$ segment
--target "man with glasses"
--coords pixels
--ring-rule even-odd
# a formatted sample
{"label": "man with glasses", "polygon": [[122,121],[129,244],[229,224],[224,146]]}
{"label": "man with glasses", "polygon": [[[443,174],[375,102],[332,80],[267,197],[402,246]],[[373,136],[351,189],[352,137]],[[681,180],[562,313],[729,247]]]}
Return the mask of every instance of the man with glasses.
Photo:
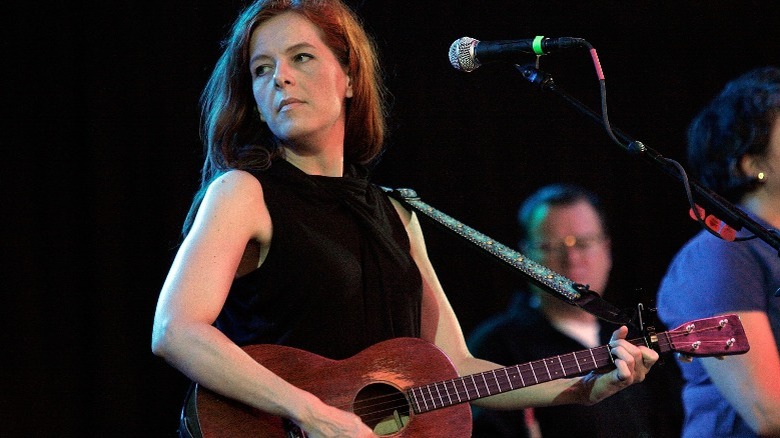
{"label": "man with glasses", "polygon": [[[612,266],[611,242],[603,210],[596,195],[578,186],[558,184],[543,187],[528,198],[517,212],[520,237],[519,248],[529,258],[578,283],[589,285],[591,290],[602,293],[606,288]],[[647,380],[659,381],[658,375],[668,374],[669,370],[651,372],[645,383],[628,389],[594,406],[560,406],[513,412],[475,410],[474,437],[564,436],[571,434],[580,437],[608,437],[620,429],[622,436],[645,437],[678,436],[681,418],[681,406],[679,400],[679,372],[672,363],[671,379],[666,375],[660,380],[673,381],[668,394],[659,394]],[[527,291],[518,292],[508,310],[482,323],[471,336],[468,346],[475,355],[506,364],[518,364],[606,344],[615,327],[599,320],[594,316],[534,286],[529,286]]]}

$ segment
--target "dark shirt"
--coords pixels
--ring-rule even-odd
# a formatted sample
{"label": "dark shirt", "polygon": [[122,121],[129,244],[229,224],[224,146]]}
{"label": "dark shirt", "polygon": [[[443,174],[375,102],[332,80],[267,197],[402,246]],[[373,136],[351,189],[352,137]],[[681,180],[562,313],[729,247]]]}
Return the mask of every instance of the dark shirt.
{"label": "dark shirt", "polygon": [[[534,415],[540,426],[543,437],[577,436],[584,437],[678,437],[682,414],[679,398],[679,371],[673,362],[654,366],[644,383],[634,385],[592,406],[570,405],[535,408]],[[469,348],[475,356],[508,366],[546,358],[585,349],[584,345],[555,329],[540,312],[528,305],[525,294],[517,294],[513,303],[507,311],[482,323],[469,338]],[[474,407],[474,437],[512,438],[528,436],[522,411],[494,411]],[[600,333],[602,345],[606,345],[615,327],[602,322]]]}
{"label": "dark shirt", "polygon": [[273,234],[269,252],[262,265],[234,282],[216,326],[237,344],[275,343],[295,347],[334,359],[346,358],[382,340],[402,336],[420,337],[421,274],[409,253],[410,242],[397,212],[381,188],[369,183],[362,168],[351,166],[342,178],[310,176],[283,160],[277,160],[268,171],[255,174],[262,184],[265,201],[271,216]]}

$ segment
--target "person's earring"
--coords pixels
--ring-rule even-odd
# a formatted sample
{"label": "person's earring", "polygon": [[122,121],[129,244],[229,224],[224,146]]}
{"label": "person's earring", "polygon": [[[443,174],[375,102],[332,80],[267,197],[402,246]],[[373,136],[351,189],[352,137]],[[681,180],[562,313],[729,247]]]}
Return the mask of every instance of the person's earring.
{"label": "person's earring", "polygon": [[766,181],[766,176],[764,172],[759,172],[756,178],[759,183],[765,183]]}

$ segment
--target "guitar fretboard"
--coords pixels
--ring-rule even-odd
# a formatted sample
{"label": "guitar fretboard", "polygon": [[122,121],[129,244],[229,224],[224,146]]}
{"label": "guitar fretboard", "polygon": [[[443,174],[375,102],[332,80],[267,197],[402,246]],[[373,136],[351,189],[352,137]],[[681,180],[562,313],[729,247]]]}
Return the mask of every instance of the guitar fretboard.
{"label": "guitar fretboard", "polygon": [[[456,404],[558,379],[577,375],[613,364],[613,358],[607,345],[591,349],[584,350],[517,365],[411,388],[408,392],[409,399],[415,412],[422,413]],[[670,341],[666,333],[660,333],[658,340],[658,349],[662,352],[670,351]],[[643,338],[629,341],[636,345],[644,344]]]}

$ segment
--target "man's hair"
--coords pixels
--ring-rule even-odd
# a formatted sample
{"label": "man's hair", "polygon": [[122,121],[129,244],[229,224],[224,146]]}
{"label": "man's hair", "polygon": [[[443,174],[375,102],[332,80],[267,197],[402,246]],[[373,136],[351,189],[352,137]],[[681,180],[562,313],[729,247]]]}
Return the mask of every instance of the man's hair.
{"label": "man's hair", "polygon": [[561,183],[543,186],[527,198],[518,209],[517,218],[519,241],[521,247],[528,242],[533,220],[536,213],[540,208],[548,206],[552,207],[573,205],[579,202],[584,201],[591,205],[596,212],[600,220],[605,235],[608,235],[608,226],[605,213],[600,200],[596,194],[578,185]]}

